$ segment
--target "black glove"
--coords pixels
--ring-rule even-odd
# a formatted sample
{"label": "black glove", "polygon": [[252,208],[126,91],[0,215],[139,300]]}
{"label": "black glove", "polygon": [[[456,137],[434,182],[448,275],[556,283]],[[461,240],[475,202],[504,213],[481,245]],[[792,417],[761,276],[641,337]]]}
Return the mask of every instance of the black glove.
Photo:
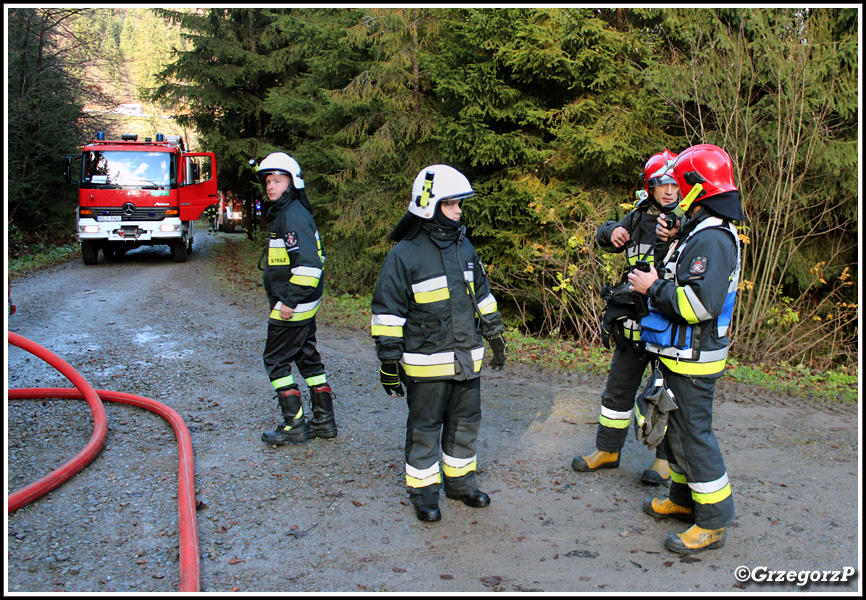
{"label": "black glove", "polygon": [[493,355],[491,363],[491,368],[495,371],[501,371],[505,365],[506,357],[506,342],[501,332],[490,335],[485,338],[490,345]]}
{"label": "black glove", "polygon": [[404,391],[399,379],[399,363],[395,360],[382,361],[379,370],[380,380],[386,392],[389,396],[404,396]]}
{"label": "black glove", "polygon": [[614,302],[609,302],[602,317],[601,330],[601,334],[602,342],[605,348],[611,349],[611,341],[618,345],[625,345],[630,343],[624,336],[623,329],[621,321],[627,318],[634,318],[635,316],[631,308],[618,305]]}

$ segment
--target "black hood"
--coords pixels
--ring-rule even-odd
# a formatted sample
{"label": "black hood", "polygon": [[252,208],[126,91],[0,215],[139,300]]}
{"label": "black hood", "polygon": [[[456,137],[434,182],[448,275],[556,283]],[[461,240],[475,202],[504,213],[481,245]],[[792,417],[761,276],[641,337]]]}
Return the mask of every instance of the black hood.
{"label": "black hood", "polygon": [[390,233],[389,238],[391,241],[398,242],[404,239],[411,239],[415,237],[419,231],[422,223],[424,222],[421,218],[407,211]]}
{"label": "black hood", "polygon": [[742,208],[738,191],[737,190],[726,192],[704,199],[700,198],[696,201],[698,206],[703,206],[713,213],[720,217],[735,221],[745,221],[745,215]]}

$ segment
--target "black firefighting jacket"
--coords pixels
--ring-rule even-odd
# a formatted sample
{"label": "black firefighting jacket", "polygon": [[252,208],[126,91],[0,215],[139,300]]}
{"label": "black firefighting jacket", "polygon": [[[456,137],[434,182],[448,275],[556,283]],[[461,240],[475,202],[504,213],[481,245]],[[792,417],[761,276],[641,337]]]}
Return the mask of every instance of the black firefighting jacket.
{"label": "black firefighting jacket", "polygon": [[371,332],[376,344],[377,357],[381,360],[400,360],[406,377],[414,381],[475,379],[480,373],[484,351],[483,337],[504,330],[495,299],[490,292],[485,270],[473,246],[464,236],[465,228],[456,229],[443,227],[431,221],[425,221],[413,237],[399,241],[385,259],[373,294]]}
{"label": "black firefighting jacket", "polygon": [[[268,216],[271,221],[266,263],[263,271],[263,282],[271,310],[269,322],[280,325],[297,326],[307,324],[313,320],[321,302],[323,287],[323,271],[325,254],[319,234],[311,212],[302,200],[297,190],[289,189],[269,209]],[[294,315],[288,320],[281,319],[279,313],[280,303],[294,309]]]}
{"label": "black firefighting jacket", "polygon": [[[739,237],[736,228],[730,221],[717,217],[707,210],[703,210],[685,224],[676,243],[672,245],[659,270],[660,278],[650,286],[648,292],[651,314],[642,319],[642,338],[646,339],[646,351],[655,354],[671,371],[690,376],[717,376],[724,371],[730,343],[728,334],[734,308],[739,279],[740,265]],[[665,342],[652,344],[647,336],[649,329],[664,331]],[[664,320],[656,318],[659,313],[670,318],[670,331],[663,330]]]}
{"label": "black firefighting jacket", "polygon": [[[620,253],[625,252],[629,269],[634,268],[636,262],[640,260],[653,264],[657,238],[656,232],[657,218],[660,212],[654,205],[644,205],[628,213],[619,221],[608,221],[598,228],[596,236],[597,243],[607,253]],[[634,318],[623,318],[617,321],[616,326],[621,326],[624,338],[633,343],[640,341],[640,323]],[[629,242],[618,248],[611,243],[611,236],[614,230],[621,226],[628,231],[630,238]],[[609,307],[612,311],[616,312],[616,307]]]}

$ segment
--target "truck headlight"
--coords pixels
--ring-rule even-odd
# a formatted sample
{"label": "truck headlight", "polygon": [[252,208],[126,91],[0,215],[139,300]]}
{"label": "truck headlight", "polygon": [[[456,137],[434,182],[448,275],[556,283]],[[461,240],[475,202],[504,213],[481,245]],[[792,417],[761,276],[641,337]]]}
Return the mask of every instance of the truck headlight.
{"label": "truck headlight", "polygon": [[160,232],[172,232],[180,230],[182,226],[181,224],[163,223],[160,226]]}
{"label": "truck headlight", "polygon": [[84,233],[98,233],[100,229],[98,225],[86,225],[84,226],[79,226],[79,232]]}

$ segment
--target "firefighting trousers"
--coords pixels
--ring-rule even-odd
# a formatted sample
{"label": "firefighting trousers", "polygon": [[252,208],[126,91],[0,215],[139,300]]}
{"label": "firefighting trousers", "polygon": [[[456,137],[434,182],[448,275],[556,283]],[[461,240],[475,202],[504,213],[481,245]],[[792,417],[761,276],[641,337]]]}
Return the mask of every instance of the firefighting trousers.
{"label": "firefighting trousers", "polygon": [[668,427],[664,442],[667,449],[671,472],[670,500],[679,505],[693,508],[697,525],[706,529],[718,529],[726,526],[735,518],[734,504],[726,469],[712,425],[712,416],[715,385],[721,374],[711,377],[698,377],[676,374],[660,363],[659,367],[666,383],[673,393],[679,408],[668,413]]}
{"label": "firefighting trousers", "polygon": [[476,472],[476,448],[481,419],[480,378],[461,381],[406,382],[409,412],[407,418],[405,451],[406,471],[406,481],[410,499],[415,504],[436,503],[444,479],[445,494],[462,495],[477,489]]}
{"label": "firefighting trousers", "polygon": [[264,366],[275,390],[295,385],[292,373],[292,363],[296,365],[299,372],[311,388],[326,383],[325,369],[316,345],[316,323],[313,321],[303,326],[282,326],[269,323],[263,357]]}
{"label": "firefighting trousers", "polygon": [[[640,349],[635,349],[631,343],[615,345],[606,386],[603,392],[596,438],[596,449],[606,452],[618,452],[622,450],[629,432],[629,426],[633,415],[636,395],[640,388],[646,369],[651,357]],[[656,458],[666,459],[667,455],[663,443],[656,447]]]}

